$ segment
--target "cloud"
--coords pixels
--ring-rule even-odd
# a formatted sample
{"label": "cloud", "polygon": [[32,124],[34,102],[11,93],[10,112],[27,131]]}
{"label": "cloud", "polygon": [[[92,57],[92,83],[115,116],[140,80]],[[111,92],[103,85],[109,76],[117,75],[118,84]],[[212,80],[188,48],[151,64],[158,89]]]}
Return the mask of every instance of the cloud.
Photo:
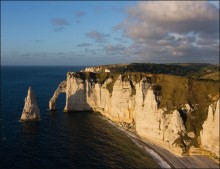
{"label": "cloud", "polygon": [[[140,2],[136,7],[127,9],[131,19],[134,18],[136,19],[138,26],[134,22],[133,27],[129,28],[128,32],[135,37],[139,32],[138,25],[141,29],[145,28],[147,33],[149,30],[149,34],[145,34],[144,33],[145,37],[151,36],[150,33],[158,33],[162,35],[169,31],[180,33],[184,33],[193,31],[211,33],[219,31],[219,25],[217,24],[219,19],[219,10],[213,6],[204,1],[199,2],[185,1],[186,2],[171,1],[167,2],[163,1],[153,1],[149,2]],[[206,24],[211,24],[211,26]]]}
{"label": "cloud", "polygon": [[64,30],[64,28],[62,27],[58,27],[53,29],[55,32],[59,32]]}
{"label": "cloud", "polygon": [[207,61],[209,57],[211,63],[215,58],[215,62],[219,60],[219,9],[213,5],[205,1],[148,1],[144,2],[139,2],[133,7],[127,9],[127,17],[123,22],[113,27],[113,31],[122,30],[125,36],[129,37],[134,43],[127,49],[131,53],[136,54],[135,56],[147,61],[159,62],[164,61],[168,62],[175,61],[183,61],[185,62],[194,60],[195,61]]}
{"label": "cloud", "polygon": [[51,23],[56,26],[68,26],[69,25],[68,21],[62,18],[53,18],[52,20],[51,18]]}
{"label": "cloud", "polygon": [[107,34],[95,31],[90,31],[92,32],[89,32],[84,35],[87,35],[85,36],[94,40],[98,43],[102,43],[107,41],[107,39],[105,39],[111,35]]}
{"label": "cloud", "polygon": [[77,19],[76,18],[75,23],[80,24],[81,22],[80,18],[81,18],[87,14],[83,11],[77,11],[79,12],[75,12],[75,16]]}
{"label": "cloud", "polygon": [[44,42],[44,40],[43,40],[38,39],[33,42],[40,43]]}
{"label": "cloud", "polygon": [[115,37],[114,40],[119,42],[122,43],[127,43],[129,42],[125,39],[120,37]]}
{"label": "cloud", "polygon": [[125,24],[121,23],[122,24],[118,24],[116,25],[112,28],[113,32],[118,31],[124,28]]}
{"label": "cloud", "polygon": [[63,31],[65,26],[69,26],[70,25],[68,21],[62,18],[54,18],[50,20],[52,21],[50,22],[56,27],[53,29],[55,32],[59,32]]}
{"label": "cloud", "polygon": [[79,11],[75,13],[76,18],[77,17],[81,17],[85,15],[86,13],[83,11]]}
{"label": "cloud", "polygon": [[108,45],[104,47],[104,50],[107,55],[114,56],[122,56],[126,55],[126,50],[128,49],[124,46],[120,44],[116,44],[118,45]]}
{"label": "cloud", "polygon": [[81,21],[77,19],[75,22],[78,24],[82,23],[81,22]]}
{"label": "cloud", "polygon": [[80,43],[82,44],[78,44],[77,47],[85,47],[92,46],[92,44],[88,43]]}
{"label": "cloud", "polygon": [[84,49],[85,53],[94,55],[97,54],[97,51],[93,49],[90,49],[86,48]]}

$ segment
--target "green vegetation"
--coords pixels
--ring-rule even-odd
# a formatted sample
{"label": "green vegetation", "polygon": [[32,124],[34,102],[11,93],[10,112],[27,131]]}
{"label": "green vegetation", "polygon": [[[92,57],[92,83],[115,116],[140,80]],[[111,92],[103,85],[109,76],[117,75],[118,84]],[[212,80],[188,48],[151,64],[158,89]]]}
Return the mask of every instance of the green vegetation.
{"label": "green vegetation", "polygon": [[195,63],[175,64],[162,64],[144,63],[134,63],[130,64],[123,64],[105,65],[101,66],[104,67],[108,69],[112,72],[122,73],[127,72],[144,72],[154,74],[167,74],[181,76],[197,79],[205,79],[218,80],[219,82],[219,65],[215,65],[202,63]]}
{"label": "green vegetation", "polygon": [[207,73],[199,77],[199,79],[206,79],[215,80],[219,80],[220,75],[219,72],[215,71],[216,72],[212,72],[207,74]]}
{"label": "green vegetation", "polygon": [[106,88],[108,89],[109,93],[112,93],[113,92],[113,88],[115,81],[119,78],[120,74],[115,74],[111,76],[112,80],[112,82],[107,84]]}
{"label": "green vegetation", "polygon": [[161,98],[159,106],[162,107],[167,107],[167,113],[171,113],[174,109],[181,110],[187,102],[193,107],[193,111],[187,115],[186,119],[183,119],[187,132],[195,132],[195,138],[191,139],[192,138],[186,138],[191,141],[186,147],[187,151],[192,145],[197,147],[198,143],[197,141],[200,134],[201,128],[202,130],[202,125],[207,118],[207,114],[209,105],[211,104],[219,98],[219,82],[211,80],[201,80],[189,79],[184,77],[169,75],[154,75],[154,81],[155,85],[154,90],[159,90],[160,92]]}
{"label": "green vegetation", "polygon": [[[161,90],[160,92],[161,96],[160,107],[167,107],[168,111],[176,109],[182,106],[187,103],[187,96],[186,96],[188,89],[188,79],[183,77],[176,76],[170,75],[154,75],[153,82],[153,83],[157,84],[157,89],[154,90]],[[160,85],[160,89],[159,87]]]}
{"label": "green vegetation", "polygon": [[219,80],[220,79],[219,68],[219,64],[218,66],[216,65],[208,65],[210,66],[203,67],[197,72],[195,72],[189,75],[190,78],[201,79]]}
{"label": "green vegetation", "polygon": [[[188,103],[192,106],[194,106],[194,110],[192,114],[192,116],[194,116],[192,125],[198,125],[198,127],[192,126],[190,128],[190,123],[188,127],[187,127],[189,131],[196,130],[196,134],[200,131],[202,123],[207,117],[208,106],[215,101],[217,100],[214,99],[218,98],[219,90],[219,82],[215,81],[205,80],[201,80],[189,79],[184,77],[169,75],[154,75],[154,83],[158,84],[156,85],[154,90],[159,90],[161,96],[160,107],[167,107],[168,112],[173,110],[182,108],[187,103]],[[161,88],[158,87],[160,86]]]}

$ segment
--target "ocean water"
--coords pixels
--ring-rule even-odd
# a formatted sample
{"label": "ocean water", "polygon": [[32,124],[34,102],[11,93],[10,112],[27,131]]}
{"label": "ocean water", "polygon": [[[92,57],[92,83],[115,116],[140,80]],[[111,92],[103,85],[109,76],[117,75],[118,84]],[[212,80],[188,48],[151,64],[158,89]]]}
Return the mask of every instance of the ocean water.
{"label": "ocean water", "polygon": [[[77,169],[84,169],[88,168],[92,169],[113,168],[158,168],[159,166],[150,153],[148,153],[136,145],[125,133],[109,123],[99,113],[85,112],[80,112],[64,113],[63,110],[65,103],[65,94],[60,95],[57,102],[57,112],[52,112],[48,111],[48,102],[61,81],[66,79],[66,71],[79,71],[84,67],[19,67],[1,66],[1,96],[0,137],[0,169],[24,168],[43,169],[59,168],[66,169],[70,168]],[[30,85],[34,89],[41,115],[41,121],[21,123],[19,121],[24,105],[24,100],[27,94],[27,90]]]}

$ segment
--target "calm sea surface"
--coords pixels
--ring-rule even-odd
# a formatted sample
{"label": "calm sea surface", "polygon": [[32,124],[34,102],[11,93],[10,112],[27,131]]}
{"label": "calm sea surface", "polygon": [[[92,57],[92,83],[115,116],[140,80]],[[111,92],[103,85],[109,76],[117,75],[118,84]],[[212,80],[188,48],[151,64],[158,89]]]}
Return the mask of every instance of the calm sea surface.
{"label": "calm sea surface", "polygon": [[[65,103],[65,94],[61,95],[57,102],[57,112],[52,112],[48,111],[48,102],[61,81],[66,79],[66,71],[80,71],[83,67],[3,67],[1,69],[1,98],[0,135],[1,139],[0,144],[0,168],[3,169],[25,168],[30,169],[54,169],[59,168],[66,169],[71,168],[75,169],[122,168],[148,168],[159,167],[152,157],[133,143],[131,139],[124,133],[110,124],[97,113],[80,112],[68,113],[64,113],[63,110]],[[41,115],[41,120],[37,122],[20,123],[19,121],[24,105],[24,100],[27,94],[27,90],[30,85],[34,89]]]}

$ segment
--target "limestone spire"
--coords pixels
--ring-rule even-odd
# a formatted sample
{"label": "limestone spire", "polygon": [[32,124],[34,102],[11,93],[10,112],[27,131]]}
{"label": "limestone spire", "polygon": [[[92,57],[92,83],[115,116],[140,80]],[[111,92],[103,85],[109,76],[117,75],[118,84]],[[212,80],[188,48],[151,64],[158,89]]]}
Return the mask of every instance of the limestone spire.
{"label": "limestone spire", "polygon": [[28,93],[26,98],[25,99],[25,103],[22,114],[20,120],[21,121],[29,121],[36,120],[40,119],[40,111],[38,107],[35,95],[33,90],[31,86],[30,86],[28,90]]}

